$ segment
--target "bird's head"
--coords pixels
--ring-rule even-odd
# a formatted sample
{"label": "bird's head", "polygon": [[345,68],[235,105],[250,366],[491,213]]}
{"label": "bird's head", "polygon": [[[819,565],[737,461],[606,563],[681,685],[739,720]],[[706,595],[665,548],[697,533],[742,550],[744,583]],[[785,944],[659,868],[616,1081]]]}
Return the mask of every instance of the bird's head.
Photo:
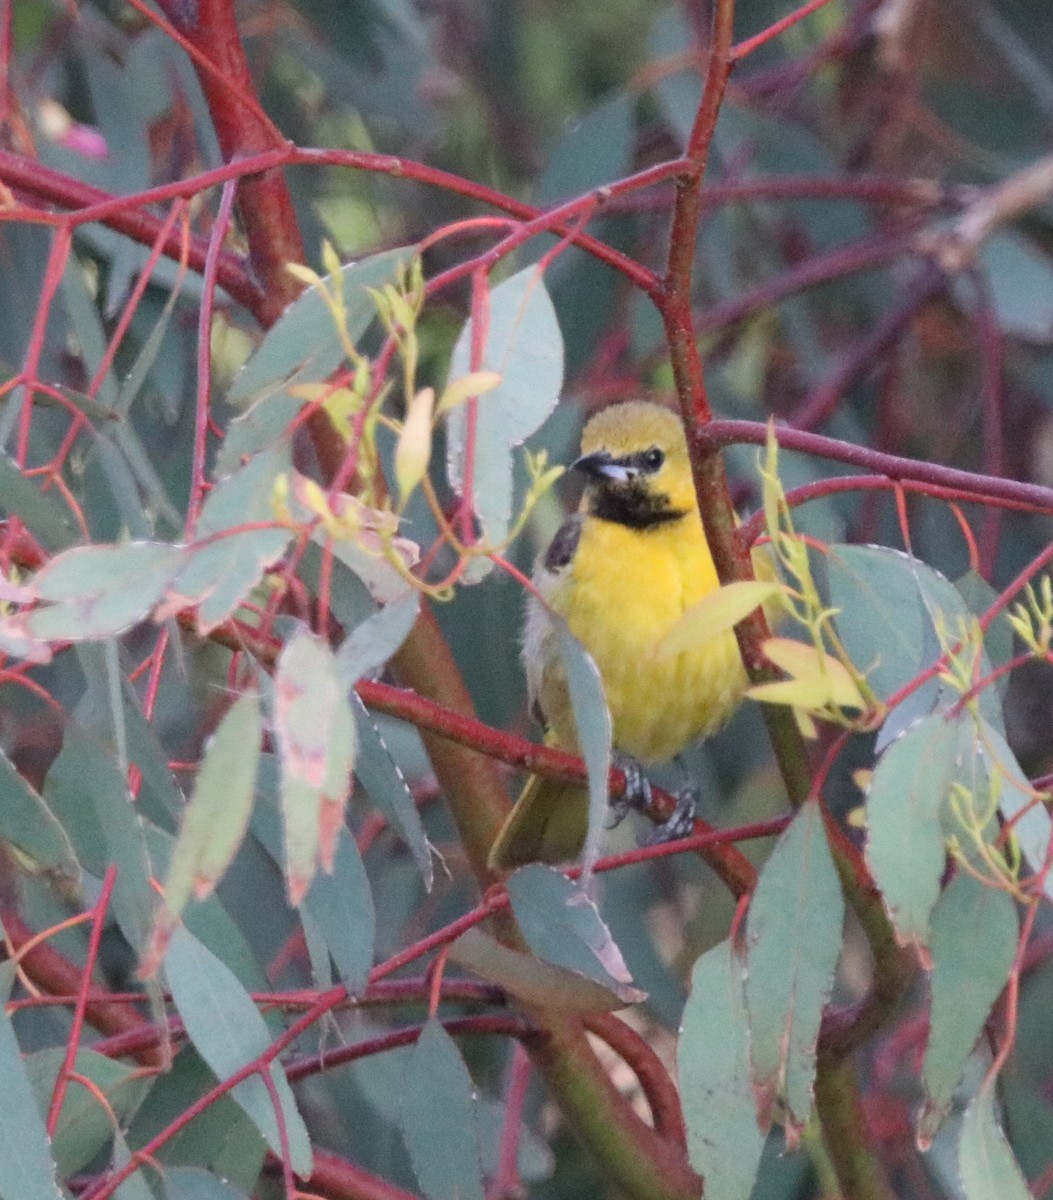
{"label": "bird's head", "polygon": [[650,402],[634,401],[608,407],[591,418],[582,432],[581,456],[572,466],[587,477],[582,507],[594,516],[639,529],[657,528],[674,522],[697,510],[685,437],[680,420],[672,412]]}

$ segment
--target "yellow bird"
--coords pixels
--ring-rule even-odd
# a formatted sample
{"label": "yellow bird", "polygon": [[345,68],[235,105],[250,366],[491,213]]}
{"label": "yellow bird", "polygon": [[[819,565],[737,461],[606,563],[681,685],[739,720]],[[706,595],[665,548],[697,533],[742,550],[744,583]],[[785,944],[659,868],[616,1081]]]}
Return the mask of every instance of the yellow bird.
{"label": "yellow bird", "polygon": [[[611,715],[615,749],[646,765],[665,761],[722,725],[740,702],[748,682],[734,634],[728,632],[676,654],[656,655],[659,642],[684,613],[720,586],[698,511],[682,423],[673,413],[650,402],[636,401],[612,406],[594,416],[583,429],[580,458],[572,465],[587,479],[579,511],[565,521],[535,568],[534,583],[551,610],[561,615],[598,666]],[[491,848],[490,867],[503,872],[532,861],[564,862],[580,855],[587,827],[587,794],[581,787],[535,777],[530,779]],[[526,613],[523,654],[530,697],[545,722],[547,743],[575,752],[578,746],[570,699],[553,624],[544,605],[531,597]]]}

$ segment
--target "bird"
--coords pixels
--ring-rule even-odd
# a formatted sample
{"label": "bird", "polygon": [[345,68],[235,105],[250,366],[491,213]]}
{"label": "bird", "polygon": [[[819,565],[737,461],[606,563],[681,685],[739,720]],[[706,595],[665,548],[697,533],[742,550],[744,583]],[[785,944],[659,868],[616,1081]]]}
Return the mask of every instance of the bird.
{"label": "bird", "polygon": [[[650,401],[635,400],[609,406],[591,417],[581,433],[581,455],[571,466],[585,481],[579,509],[565,520],[536,564],[532,580],[537,594],[528,596],[523,635],[523,657],[530,701],[544,728],[546,744],[577,753],[579,749],[567,681],[552,613],[561,617],[598,667],[611,717],[613,745],[621,760],[650,765],[670,760],[695,741],[715,732],[738,706],[749,683],[733,630],[674,654],[660,653],[660,642],[685,612],[721,586],[698,509],[683,424],[673,412]],[[559,864],[579,857],[587,831],[588,795],[582,786],[532,776],[492,844],[488,863],[499,874],[532,862]]]}

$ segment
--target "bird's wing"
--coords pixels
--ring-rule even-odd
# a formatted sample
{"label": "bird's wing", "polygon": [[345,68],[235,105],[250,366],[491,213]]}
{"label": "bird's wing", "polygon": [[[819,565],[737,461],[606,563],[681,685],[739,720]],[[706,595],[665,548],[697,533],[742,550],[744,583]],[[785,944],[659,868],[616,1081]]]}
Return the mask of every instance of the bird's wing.
{"label": "bird's wing", "polygon": [[[566,719],[561,720],[562,710],[568,707],[565,675],[555,642],[552,621],[547,607],[532,596],[528,598],[523,633],[523,659],[531,707],[543,728],[566,726]],[[558,530],[544,554],[538,560],[533,579],[539,593],[546,601],[552,601],[555,593],[565,582],[581,537],[583,517],[578,513],[567,518]]]}
{"label": "bird's wing", "polygon": [[561,525],[541,560],[539,570],[552,575],[558,574],[570,564],[577,549],[581,536],[583,517],[577,513],[568,517]]}

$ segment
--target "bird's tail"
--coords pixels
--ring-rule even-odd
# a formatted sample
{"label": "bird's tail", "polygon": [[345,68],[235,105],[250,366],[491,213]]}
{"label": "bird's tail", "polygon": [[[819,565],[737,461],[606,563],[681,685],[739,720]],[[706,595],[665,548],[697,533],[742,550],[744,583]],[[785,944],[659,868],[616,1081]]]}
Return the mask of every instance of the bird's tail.
{"label": "bird's tail", "polygon": [[580,785],[531,775],[494,842],[489,855],[489,866],[493,871],[504,873],[532,862],[557,864],[575,860],[580,856],[586,838],[588,817],[588,792]]}

